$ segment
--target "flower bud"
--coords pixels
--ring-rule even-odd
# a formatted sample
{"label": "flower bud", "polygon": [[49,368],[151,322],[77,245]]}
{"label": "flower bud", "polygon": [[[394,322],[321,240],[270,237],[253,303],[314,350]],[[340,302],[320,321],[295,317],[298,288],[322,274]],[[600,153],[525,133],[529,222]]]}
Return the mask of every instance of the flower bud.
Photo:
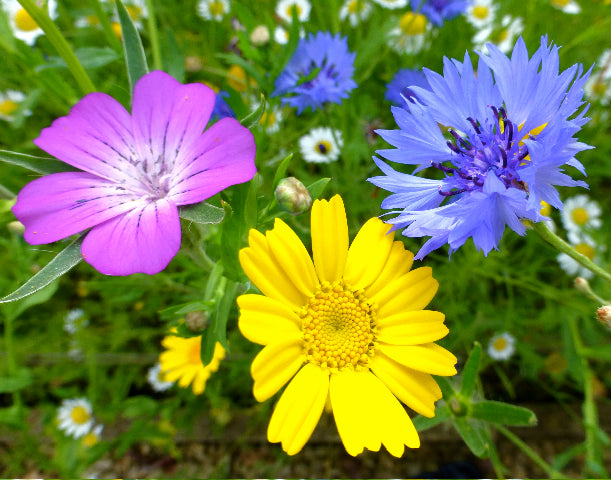
{"label": "flower bud", "polygon": [[604,325],[609,328],[611,328],[611,305],[606,305],[597,309],[597,316],[600,322]]}
{"label": "flower bud", "polygon": [[17,221],[12,221],[7,224],[7,229],[12,233],[19,234],[17,235],[22,235],[25,231],[25,227],[21,222]]}
{"label": "flower bud", "polygon": [[583,293],[589,293],[591,290],[591,288],[588,281],[584,278],[580,277],[576,277],[574,281],[574,285],[577,290]]}
{"label": "flower bud", "polygon": [[202,310],[190,312],[185,315],[185,322],[190,330],[195,333],[200,332],[206,328],[209,320],[207,312]]}
{"label": "flower bud", "polygon": [[250,39],[253,45],[258,46],[263,45],[268,43],[270,39],[270,33],[268,27],[265,25],[259,25],[252,31],[250,35]]}
{"label": "flower bud", "polygon": [[288,177],[280,180],[275,191],[276,198],[281,208],[290,213],[296,215],[304,213],[312,207],[312,199],[310,194],[306,187],[295,177]]}

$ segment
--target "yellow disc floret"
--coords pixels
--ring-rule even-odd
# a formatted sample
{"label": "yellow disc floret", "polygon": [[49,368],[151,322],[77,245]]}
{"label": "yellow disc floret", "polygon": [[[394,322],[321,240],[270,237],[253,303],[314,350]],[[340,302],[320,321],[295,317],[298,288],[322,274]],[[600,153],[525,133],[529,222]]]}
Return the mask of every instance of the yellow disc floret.
{"label": "yellow disc floret", "polygon": [[402,32],[407,35],[418,35],[423,34],[426,30],[427,20],[424,15],[419,13],[407,12],[401,17],[400,22],[400,27]]}
{"label": "yellow disc floret", "polygon": [[210,13],[214,16],[219,16],[223,15],[224,11],[224,6],[222,2],[217,0],[210,3],[209,6]]}
{"label": "yellow disc floret", "polygon": [[16,12],[14,18],[15,24],[18,29],[22,31],[26,31],[27,32],[35,30],[39,28],[38,24],[37,24],[25,9],[21,9]]}
{"label": "yellow disc floret", "polygon": [[355,370],[359,370],[367,367],[369,360],[375,353],[376,328],[374,307],[364,296],[361,291],[353,291],[341,280],[330,284],[326,281],[308,301],[301,313],[304,337],[304,343],[308,361],[324,368],[349,368]]}
{"label": "yellow disc floret", "polygon": [[13,114],[18,108],[18,104],[15,102],[11,100],[8,99],[0,103],[0,115],[4,115],[7,116]]}
{"label": "yellow disc floret", "polygon": [[573,247],[577,252],[583,255],[588,258],[588,259],[593,260],[596,253],[594,248],[592,246],[585,243],[580,243]]}
{"label": "yellow disc floret", "polygon": [[507,347],[508,346],[508,342],[505,338],[502,337],[496,338],[493,343],[493,347],[496,351],[500,352],[504,351]]}
{"label": "yellow disc floret", "polygon": [[571,215],[572,220],[578,225],[584,226],[589,220],[589,216],[588,212],[585,208],[579,207],[572,210]]}
{"label": "yellow disc floret", "polygon": [[82,406],[77,406],[72,409],[70,414],[71,418],[75,423],[80,425],[84,424],[90,420],[90,416],[87,410]]}
{"label": "yellow disc floret", "polygon": [[482,19],[482,20],[488,18],[489,14],[489,10],[486,6],[478,5],[480,6],[475,6],[472,11],[472,14],[475,18]]}

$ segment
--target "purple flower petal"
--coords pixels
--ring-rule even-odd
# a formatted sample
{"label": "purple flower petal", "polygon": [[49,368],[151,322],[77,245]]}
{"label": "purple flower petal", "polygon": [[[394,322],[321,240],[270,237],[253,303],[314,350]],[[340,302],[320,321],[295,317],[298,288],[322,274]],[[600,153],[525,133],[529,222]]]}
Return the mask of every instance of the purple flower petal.
{"label": "purple flower petal", "polygon": [[134,196],[117,188],[114,184],[86,172],[63,172],[42,177],[27,184],[18,194],[17,201],[12,210],[17,218],[26,228],[24,236],[26,241],[31,244],[44,244],[56,241],[85,230],[134,208]]}
{"label": "purple flower petal", "polygon": [[157,274],[166,267],[179,250],[181,242],[180,222],[176,205],[171,200],[161,199],[153,203],[143,203],[142,206],[93,228],[84,239],[81,250],[84,259],[101,273],[111,275],[129,275],[135,273]]}

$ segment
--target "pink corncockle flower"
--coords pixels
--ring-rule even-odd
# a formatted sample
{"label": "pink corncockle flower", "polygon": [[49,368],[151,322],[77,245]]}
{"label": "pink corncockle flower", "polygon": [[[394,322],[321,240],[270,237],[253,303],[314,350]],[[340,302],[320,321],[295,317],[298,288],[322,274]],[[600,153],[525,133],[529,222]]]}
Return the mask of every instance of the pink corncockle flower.
{"label": "pink corncockle flower", "polygon": [[256,172],[254,161],[256,149],[252,133],[233,118],[223,118],[204,132],[215,103],[215,94],[209,87],[198,83],[183,85],[164,72],[154,71],[142,77],[135,85],[131,115],[113,98],[103,93],[90,93],[74,106],[69,114],[54,121],[34,142],[37,146],[80,171],[50,174],[30,182],[19,192],[13,213],[25,226],[25,240],[32,245],[50,243],[89,229],[81,248],[82,257],[101,273],[112,275],[139,273],[155,274],[164,269],[180,249],[181,233],[178,206],[199,203],[231,185],[250,181]]}

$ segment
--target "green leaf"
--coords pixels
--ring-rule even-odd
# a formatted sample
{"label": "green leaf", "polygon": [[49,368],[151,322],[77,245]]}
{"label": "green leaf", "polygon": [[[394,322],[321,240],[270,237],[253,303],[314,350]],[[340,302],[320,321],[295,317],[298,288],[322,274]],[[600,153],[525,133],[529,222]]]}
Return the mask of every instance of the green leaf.
{"label": "green leaf", "polygon": [[535,414],[531,411],[525,408],[501,402],[488,400],[471,403],[469,415],[470,417],[489,422],[512,426],[533,426],[537,424],[537,419]]}
{"label": "green leaf", "polygon": [[194,311],[202,310],[206,308],[206,304],[202,302],[197,301],[195,302],[190,302],[184,303],[167,308],[159,311],[161,318],[166,319],[170,319],[177,316],[181,316],[187,313]]}
{"label": "green leaf", "polygon": [[11,318],[16,318],[28,308],[35,305],[43,303],[50,299],[54,294],[57,290],[58,286],[58,281],[53,281],[53,282],[16,304],[14,309],[8,313],[13,317]]}
{"label": "green leaf", "polygon": [[217,207],[207,203],[203,202],[200,203],[179,208],[179,216],[184,219],[190,221],[201,224],[218,224],[225,218],[225,212],[223,208]]}
{"label": "green leaf", "polygon": [[[81,64],[86,69],[94,69],[102,67],[119,59],[121,57],[112,48],[106,47],[84,47],[75,51],[75,55]],[[65,61],[60,57],[49,57],[46,63],[36,66],[36,71],[39,71],[50,68],[54,69],[61,68],[67,68]]]}
{"label": "green leaf", "polygon": [[59,278],[80,262],[82,259],[81,249],[82,237],[79,237],[63,250],[52,260],[35,275],[14,292],[0,299],[0,303],[14,302],[37,292],[45,287],[55,280]]}
{"label": "green leaf", "polygon": [[147,396],[135,396],[128,398],[122,403],[121,414],[126,417],[131,418],[143,417],[144,416],[151,417],[157,413],[159,405],[157,401]]}
{"label": "green leaf", "polygon": [[30,170],[43,175],[69,171],[79,171],[71,166],[54,158],[34,156],[20,153],[3,150],[0,150],[0,161],[14,165],[23,167]]}
{"label": "green leaf", "polygon": [[460,392],[464,398],[469,399],[472,397],[477,379],[481,355],[481,345],[476,341],[463,370],[461,387]]}
{"label": "green leaf", "polygon": [[178,44],[174,33],[170,27],[166,27],[165,32],[165,41],[161,42],[162,55],[164,71],[171,75],[180,82],[184,82],[185,74],[185,56]]}
{"label": "green leaf", "polygon": [[15,376],[7,377],[0,377],[0,393],[10,393],[18,391],[28,387],[32,384],[32,377],[31,373],[29,369],[21,369],[17,371]]}
{"label": "green leaf", "polygon": [[326,177],[320,179],[317,181],[306,187],[308,190],[313,200],[319,199],[325,188],[331,179]]}
{"label": "green leaf", "polygon": [[116,0],[118,14],[121,27],[123,44],[128,76],[130,84],[130,89],[132,92],[136,83],[140,78],[148,73],[148,67],[145,52],[139,35],[136,27],[127,10],[121,0]]}
{"label": "green leaf", "polygon": [[15,429],[23,429],[25,426],[25,410],[21,407],[17,405],[13,405],[13,406],[5,408],[0,409],[0,424],[3,424]]}
{"label": "green leaf", "polygon": [[448,401],[457,394],[456,393],[451,383],[447,378],[443,377],[436,377],[435,379],[442,392],[443,398]]}
{"label": "green leaf", "polygon": [[240,123],[247,128],[251,128],[257,125],[262,116],[265,111],[266,107],[266,101],[265,97],[261,92],[260,97],[260,103],[256,109],[247,115],[247,116],[240,120]]}
{"label": "green leaf", "polygon": [[279,181],[286,177],[286,173],[288,168],[289,163],[293,156],[293,153],[291,153],[281,161],[275,173],[272,185],[272,189],[274,192],[279,182]]}
{"label": "green leaf", "polygon": [[473,454],[480,458],[486,458],[488,455],[489,445],[492,444],[488,434],[482,426],[476,424],[465,417],[454,417],[454,424],[458,432],[466,444]]}
{"label": "green leaf", "polygon": [[420,432],[431,428],[442,422],[450,417],[451,413],[446,404],[444,407],[438,408],[434,417],[430,418],[419,415],[412,419],[414,425],[417,431]]}

